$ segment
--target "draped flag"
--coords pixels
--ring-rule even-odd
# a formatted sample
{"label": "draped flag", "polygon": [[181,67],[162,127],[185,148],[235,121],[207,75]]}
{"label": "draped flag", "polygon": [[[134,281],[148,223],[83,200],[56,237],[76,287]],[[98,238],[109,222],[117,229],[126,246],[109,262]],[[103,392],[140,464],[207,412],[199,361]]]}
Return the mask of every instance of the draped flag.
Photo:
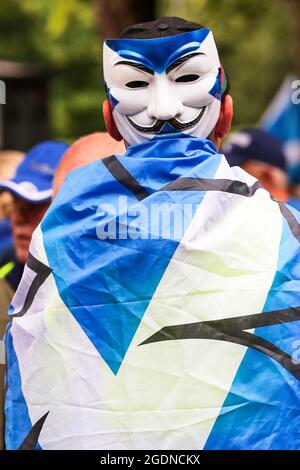
{"label": "draped flag", "polygon": [[8,449],[295,449],[300,448],[300,337],[300,267],[299,263],[300,215],[293,209],[272,199],[256,180],[238,167],[231,168],[210,141],[186,136],[173,138],[169,136],[130,147],[124,156],[111,156],[73,171],[34,234],[24,275],[10,310],[12,321],[6,335],[7,371],[6,416],[6,443]]}

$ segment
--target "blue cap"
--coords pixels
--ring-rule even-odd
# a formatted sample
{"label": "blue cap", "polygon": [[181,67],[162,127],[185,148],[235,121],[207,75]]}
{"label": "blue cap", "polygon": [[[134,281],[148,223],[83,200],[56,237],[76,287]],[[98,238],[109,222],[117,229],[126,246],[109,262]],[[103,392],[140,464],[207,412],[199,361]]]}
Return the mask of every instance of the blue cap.
{"label": "blue cap", "polygon": [[9,191],[18,197],[32,203],[40,203],[50,201],[52,193],[52,184],[55,171],[63,155],[69,146],[62,142],[45,141],[37,145],[30,149],[17,169],[15,176],[13,178],[0,181],[0,191],[6,190]]}
{"label": "blue cap", "polygon": [[268,133],[260,129],[245,129],[232,134],[229,138],[227,142],[223,145],[222,149],[230,166],[241,166],[249,160],[256,160],[270,164],[286,171],[286,162],[281,142]]}

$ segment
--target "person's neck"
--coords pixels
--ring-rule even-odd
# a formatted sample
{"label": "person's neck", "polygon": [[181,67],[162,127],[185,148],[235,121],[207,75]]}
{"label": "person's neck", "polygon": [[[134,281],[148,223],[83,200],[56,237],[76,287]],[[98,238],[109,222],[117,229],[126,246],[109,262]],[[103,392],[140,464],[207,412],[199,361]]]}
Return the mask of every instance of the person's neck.
{"label": "person's neck", "polygon": [[[215,146],[217,150],[219,150],[221,145],[221,140],[216,137],[214,133],[214,131],[212,131],[207,138],[207,140],[210,140]],[[126,150],[131,146],[124,138],[123,140]]]}

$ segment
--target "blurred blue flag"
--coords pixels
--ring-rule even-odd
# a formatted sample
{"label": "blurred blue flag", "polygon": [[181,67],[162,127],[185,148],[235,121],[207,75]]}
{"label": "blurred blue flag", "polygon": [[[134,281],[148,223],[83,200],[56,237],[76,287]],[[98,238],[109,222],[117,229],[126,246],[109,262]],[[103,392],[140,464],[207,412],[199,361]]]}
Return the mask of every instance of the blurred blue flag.
{"label": "blurred blue flag", "polygon": [[260,122],[261,127],[280,140],[283,144],[288,166],[288,171],[291,181],[295,183],[300,183],[300,106],[299,102],[300,94],[300,81],[292,76],[288,76],[285,80],[263,115]]}

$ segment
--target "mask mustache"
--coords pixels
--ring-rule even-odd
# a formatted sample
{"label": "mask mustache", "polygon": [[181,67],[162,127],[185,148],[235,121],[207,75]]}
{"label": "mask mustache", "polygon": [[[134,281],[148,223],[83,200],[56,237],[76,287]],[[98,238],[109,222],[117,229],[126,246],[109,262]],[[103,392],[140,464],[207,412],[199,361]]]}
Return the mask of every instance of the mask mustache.
{"label": "mask mustache", "polygon": [[190,122],[184,123],[179,122],[176,118],[174,118],[167,120],[157,120],[153,126],[149,127],[141,126],[135,123],[131,118],[127,116],[127,118],[131,125],[137,130],[141,132],[147,133],[156,134],[160,133],[165,125],[168,124],[173,127],[175,131],[179,131],[186,130],[194,126],[199,122],[203,115],[206,108],[204,105],[201,110],[198,116]]}

